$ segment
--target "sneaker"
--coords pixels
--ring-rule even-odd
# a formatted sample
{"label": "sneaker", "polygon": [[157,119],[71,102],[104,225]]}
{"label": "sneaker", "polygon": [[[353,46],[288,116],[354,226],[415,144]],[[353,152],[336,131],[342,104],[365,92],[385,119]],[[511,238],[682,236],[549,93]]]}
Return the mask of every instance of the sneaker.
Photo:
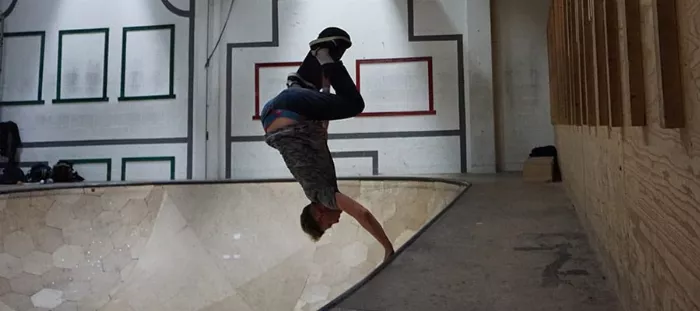
{"label": "sneaker", "polygon": [[337,62],[341,59],[347,49],[352,46],[352,42],[348,33],[340,28],[334,27],[328,27],[321,32],[317,38],[309,43],[312,52],[315,56],[315,51],[322,48],[328,48],[330,56]]}
{"label": "sneaker", "polygon": [[318,89],[315,84],[312,83],[304,79],[297,73],[290,73],[287,77],[287,82],[286,84],[288,88],[295,87],[299,87],[316,90]]}

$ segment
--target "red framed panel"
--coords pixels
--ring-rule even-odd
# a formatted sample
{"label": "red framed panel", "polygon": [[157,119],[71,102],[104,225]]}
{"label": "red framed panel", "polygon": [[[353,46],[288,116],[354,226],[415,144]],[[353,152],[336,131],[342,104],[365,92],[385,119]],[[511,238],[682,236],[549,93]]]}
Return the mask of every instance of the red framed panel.
{"label": "red framed panel", "polygon": [[[422,110],[416,110],[376,112],[366,112],[362,113],[357,117],[378,117],[401,116],[434,115],[436,114],[434,107],[433,78],[433,68],[432,57],[409,57],[407,58],[392,58],[370,59],[360,59],[356,60],[356,83],[358,90],[361,90],[361,66],[369,64],[384,64],[399,63],[422,62],[426,62],[428,70],[428,101],[426,109]],[[255,81],[254,85],[255,89],[255,106],[253,120],[260,120],[260,111],[261,107],[260,100],[260,71],[265,68],[299,67],[302,63],[300,62],[270,62],[268,63],[256,63],[254,67],[255,69],[254,77]]]}
{"label": "red framed panel", "polygon": [[359,115],[368,117],[372,116],[376,117],[399,116],[435,115],[433,85],[433,64],[432,57],[428,56],[424,57],[388,58],[370,59],[360,59],[356,60],[356,84],[359,90],[361,90],[361,69],[362,65],[377,64],[407,63],[418,62],[426,62],[428,71],[428,101],[426,109],[422,110],[391,111],[383,112],[365,112]]}
{"label": "red framed panel", "polygon": [[254,85],[255,89],[255,108],[254,113],[253,120],[260,120],[260,108],[261,110],[260,101],[260,70],[264,68],[271,68],[294,67],[299,67],[303,62],[271,62],[269,63],[255,63],[255,71],[254,75],[255,83]]}

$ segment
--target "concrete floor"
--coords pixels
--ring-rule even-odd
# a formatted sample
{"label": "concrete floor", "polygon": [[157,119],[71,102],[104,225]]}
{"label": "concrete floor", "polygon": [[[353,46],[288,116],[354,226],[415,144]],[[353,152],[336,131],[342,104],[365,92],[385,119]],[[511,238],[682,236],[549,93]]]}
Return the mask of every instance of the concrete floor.
{"label": "concrete floor", "polygon": [[517,175],[467,177],[461,178],[474,183],[470,190],[447,212],[387,267],[362,287],[337,305],[334,310],[391,311],[461,310],[507,311],[530,310],[546,311],[553,310],[589,311],[618,310],[617,300],[607,283],[573,208],[565,193],[561,184],[530,184],[522,182]]}

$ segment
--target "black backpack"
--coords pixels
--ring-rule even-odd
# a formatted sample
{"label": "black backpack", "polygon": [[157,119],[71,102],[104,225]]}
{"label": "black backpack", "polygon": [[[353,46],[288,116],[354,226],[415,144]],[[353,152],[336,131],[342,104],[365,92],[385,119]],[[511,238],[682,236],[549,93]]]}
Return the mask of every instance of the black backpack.
{"label": "black backpack", "polygon": [[13,184],[17,184],[22,182],[26,182],[26,177],[22,169],[15,165],[8,165],[2,170],[2,174],[0,174],[0,184],[4,184],[8,185]]}
{"label": "black backpack", "polygon": [[77,173],[74,169],[72,163],[64,161],[60,161],[52,168],[52,176],[53,182],[57,183],[66,182],[79,182],[84,181],[84,178]]}
{"label": "black backpack", "polygon": [[26,177],[27,182],[32,183],[37,183],[42,181],[42,180],[46,181],[47,179],[51,178],[52,171],[51,167],[44,163],[40,163],[32,166],[29,172]]}

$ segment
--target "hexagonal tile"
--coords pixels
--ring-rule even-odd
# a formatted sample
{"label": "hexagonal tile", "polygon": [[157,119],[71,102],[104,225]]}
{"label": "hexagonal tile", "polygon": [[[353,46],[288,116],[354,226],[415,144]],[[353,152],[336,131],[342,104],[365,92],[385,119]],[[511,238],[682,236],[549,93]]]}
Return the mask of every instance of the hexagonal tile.
{"label": "hexagonal tile", "polygon": [[13,256],[5,253],[0,253],[0,276],[8,279],[14,277],[18,275],[22,272],[23,268],[22,263],[20,259]]}
{"label": "hexagonal tile", "polygon": [[95,275],[90,281],[91,289],[93,293],[100,293],[107,294],[121,282],[121,278],[119,273],[115,272],[105,272]]}
{"label": "hexagonal tile", "polygon": [[32,308],[33,304],[28,296],[15,293],[9,293],[4,295],[0,296],[0,301],[1,301],[11,308],[15,310],[28,310]]}
{"label": "hexagonal tile", "polygon": [[84,193],[83,189],[62,189],[60,190],[56,190],[52,191],[53,196],[54,200],[63,204],[69,205],[74,204],[80,199]]}
{"label": "hexagonal tile", "polygon": [[342,262],[346,265],[350,267],[354,267],[361,264],[367,260],[368,248],[366,245],[360,242],[355,242],[343,248],[342,253]]}
{"label": "hexagonal tile", "polygon": [[129,249],[131,254],[131,258],[134,259],[139,259],[146,246],[147,242],[147,238],[138,238],[133,245],[131,245],[127,244],[127,249]]}
{"label": "hexagonal tile", "polygon": [[64,244],[63,234],[61,230],[56,228],[46,226],[41,228],[36,231],[32,232],[33,241],[34,241],[37,249],[44,252],[48,253],[52,253]]}
{"label": "hexagonal tile", "polygon": [[148,238],[151,236],[154,226],[157,215],[157,212],[149,212],[144,218],[138,225],[139,229],[139,234],[141,237]]}
{"label": "hexagonal tile", "polygon": [[54,203],[54,199],[53,195],[49,192],[45,192],[33,191],[31,194],[30,201],[31,207],[36,210],[46,213]]}
{"label": "hexagonal tile", "polygon": [[40,206],[31,206],[31,199],[27,197],[28,198],[20,198],[9,200],[6,211],[12,215],[11,217],[16,218],[16,224],[19,229],[23,229],[38,228],[44,225],[44,221],[47,211],[48,210],[42,210]]}
{"label": "hexagonal tile", "polygon": [[16,257],[22,257],[28,254],[35,249],[35,247],[30,235],[22,231],[15,231],[5,237],[4,242],[4,247],[6,252]]}
{"label": "hexagonal tile", "polygon": [[33,251],[33,252],[24,257],[20,258],[23,264],[23,268],[25,272],[36,275],[41,275],[46,272],[50,270],[53,266],[53,260],[51,255],[47,253],[37,251]]}
{"label": "hexagonal tile", "polygon": [[105,310],[101,308],[106,305],[110,300],[110,296],[106,293],[102,293],[96,294],[93,289],[93,293],[83,298],[80,302],[80,311],[87,310]]}
{"label": "hexagonal tile", "polygon": [[102,238],[95,238],[89,246],[86,252],[86,257],[96,259],[101,259],[108,255],[108,254],[114,250],[114,247],[111,240],[107,237]]}
{"label": "hexagonal tile", "polygon": [[53,253],[53,261],[55,266],[61,268],[74,268],[81,262],[85,259],[83,249],[82,247],[74,245],[65,245],[60,247],[57,251]]}
{"label": "hexagonal tile", "polygon": [[112,211],[106,211],[99,214],[93,221],[93,226],[97,232],[105,236],[109,236],[116,231],[122,227],[122,220],[121,216],[118,212]]}
{"label": "hexagonal tile", "polygon": [[70,225],[63,229],[63,234],[65,243],[75,245],[79,245],[84,247],[88,247],[91,243],[94,237],[94,233],[91,222],[87,220],[79,220],[75,219]]}
{"label": "hexagonal tile", "polygon": [[4,211],[7,205],[7,203],[8,195],[0,195],[0,213]]}
{"label": "hexagonal tile", "polygon": [[72,301],[79,301],[89,294],[90,294],[90,284],[87,282],[72,282],[68,284],[63,288],[64,295],[64,299]]}
{"label": "hexagonal tile", "polygon": [[116,299],[115,300],[111,300],[104,308],[100,309],[100,311],[134,311],[134,310],[126,300]]}
{"label": "hexagonal tile", "polygon": [[72,206],[72,210],[75,216],[79,219],[92,221],[94,219],[102,212],[102,208],[100,198],[99,196],[85,195],[77,202]]}
{"label": "hexagonal tile", "polygon": [[39,276],[23,272],[23,273],[10,280],[10,284],[13,291],[17,293],[22,294],[29,296],[33,295],[37,292],[43,287],[41,278]]}
{"label": "hexagonal tile", "polygon": [[122,281],[125,282],[128,280],[131,275],[133,271],[136,266],[136,263],[139,261],[133,260],[132,262],[123,268],[120,272],[120,276]]}
{"label": "hexagonal tile", "polygon": [[43,286],[47,288],[59,289],[63,288],[69,283],[73,281],[71,274],[71,269],[65,269],[55,267],[45,273],[41,277]]}
{"label": "hexagonal tile", "polygon": [[30,297],[32,302],[35,307],[45,308],[49,309],[57,307],[63,303],[63,292],[58,290],[45,288]]}
{"label": "hexagonal tile", "polygon": [[121,193],[109,193],[101,196],[101,206],[104,211],[118,211],[124,207],[128,203],[129,198],[125,196]]}
{"label": "hexagonal tile", "polygon": [[8,279],[1,277],[0,278],[0,295],[3,295],[10,292],[11,291],[11,287]]}
{"label": "hexagonal tile", "polygon": [[56,202],[54,203],[47,213],[45,221],[47,225],[57,228],[61,229],[65,228],[71,224],[75,218],[72,210],[69,206]]}
{"label": "hexagonal tile", "polygon": [[[0,238],[1,238],[10,233],[18,229],[17,218],[9,209],[0,212]],[[0,244],[2,244],[1,240]]]}
{"label": "hexagonal tile", "polygon": [[318,284],[308,287],[302,294],[301,299],[308,303],[314,303],[323,301],[327,299],[331,289],[327,286],[322,284]]}
{"label": "hexagonal tile", "polygon": [[129,252],[124,251],[120,252],[116,251],[111,253],[102,260],[103,270],[107,272],[116,272],[118,273],[129,264],[132,260],[131,255]]}
{"label": "hexagonal tile", "polygon": [[78,305],[76,302],[66,301],[60,305],[52,310],[53,311],[79,311],[78,309]]}
{"label": "hexagonal tile", "polygon": [[138,227],[136,226],[122,226],[112,234],[111,237],[112,242],[115,248],[124,247],[127,245],[133,245],[136,240],[140,237]]}
{"label": "hexagonal tile", "polygon": [[122,217],[127,224],[135,225],[142,221],[148,213],[148,208],[144,200],[137,200],[131,199],[124,208],[122,208],[120,212]]}
{"label": "hexagonal tile", "polygon": [[102,265],[100,261],[86,261],[88,262],[83,262],[76,267],[70,271],[71,281],[84,281],[88,282],[101,274],[105,273],[102,268]]}

